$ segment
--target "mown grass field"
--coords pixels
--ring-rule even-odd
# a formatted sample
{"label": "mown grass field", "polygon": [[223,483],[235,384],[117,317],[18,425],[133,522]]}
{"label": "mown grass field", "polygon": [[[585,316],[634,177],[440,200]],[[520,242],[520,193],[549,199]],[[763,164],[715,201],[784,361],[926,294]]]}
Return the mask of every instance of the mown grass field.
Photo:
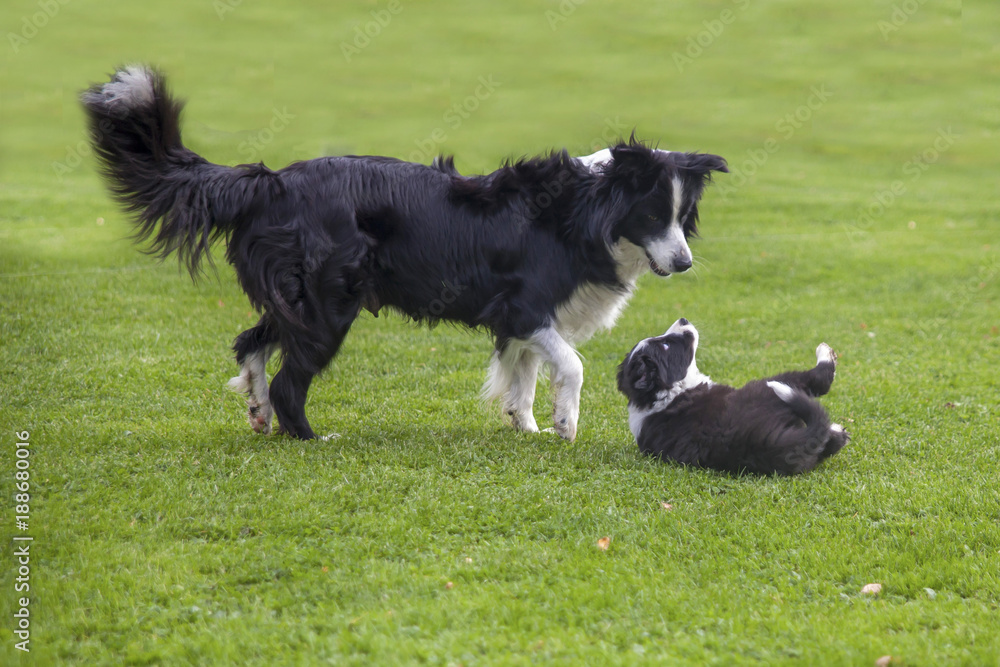
{"label": "mown grass field", "polygon": [[[1000,390],[1000,217],[996,211],[998,11],[985,3],[738,0],[689,3],[424,2],[264,3],[249,0],[43,3],[9,0],[0,11],[0,305],[0,474],[3,557],[0,567],[0,663],[25,665],[172,664],[755,664],[872,665],[883,655],[905,665],[1000,665]],[[228,345],[255,320],[228,267],[195,285],[170,261],[160,264],[129,246],[127,219],[110,203],[86,148],[77,92],[122,62],[157,63],[186,99],[185,143],[218,163],[262,161],[273,167],[322,154],[367,153],[422,159],[447,151],[467,173],[491,170],[504,158],[564,147],[581,155],[630,130],[661,147],[721,153],[733,168],[706,193],[696,271],[664,281],[648,275],[616,328],[580,347],[587,367],[578,440],[513,433],[476,399],[491,348],[488,338],[445,326],[428,332],[391,317],[359,319],[335,365],[313,386],[307,409],[316,432],[340,436],[310,444],[250,433],[242,400],[224,387],[236,370]],[[718,381],[736,383],[812,362],[815,345],[826,340],[841,354],[838,378],[824,404],[855,436],[849,448],[810,474],[794,479],[732,478],[644,459],[637,452],[613,377],[620,358],[638,339],[659,332],[683,315],[703,332],[698,366]],[[30,535],[30,654],[16,650],[14,536]],[[15,432],[30,431],[30,529],[15,530]],[[543,427],[550,407],[541,390],[536,413]],[[382,18],[367,42],[354,30]],[[883,584],[877,597],[860,593],[867,583]]]}

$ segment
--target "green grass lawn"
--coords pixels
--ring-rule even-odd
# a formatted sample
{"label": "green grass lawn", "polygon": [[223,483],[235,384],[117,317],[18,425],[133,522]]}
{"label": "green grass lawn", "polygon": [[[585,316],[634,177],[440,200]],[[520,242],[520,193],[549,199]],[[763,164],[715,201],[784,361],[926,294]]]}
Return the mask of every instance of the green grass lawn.
{"label": "green grass lawn", "polygon": [[[988,3],[736,0],[690,3],[434,1],[333,3],[218,0],[160,2],[8,0],[0,12],[0,313],[1,663],[5,664],[743,664],[872,665],[883,655],[903,665],[1000,665],[1000,217],[996,203],[1000,13]],[[271,167],[319,155],[358,152],[428,160],[438,152],[454,153],[463,172],[484,172],[506,158],[563,147],[581,155],[630,130],[665,148],[721,153],[732,166],[705,195],[696,271],[664,281],[648,275],[615,329],[581,346],[586,372],[578,440],[514,433],[476,400],[491,349],[489,338],[443,325],[429,332],[392,317],[360,317],[334,365],[312,386],[307,409],[315,431],[340,437],[308,443],[250,433],[242,400],[224,387],[236,369],[228,346],[255,318],[224,261],[216,276],[194,285],[172,260],[159,264],[129,245],[127,218],[111,204],[87,149],[77,92],[124,62],[159,64],[187,104],[185,143],[217,163],[264,160]],[[815,345],[825,340],[840,353],[839,376],[824,404],[854,435],[848,448],[813,472],[795,479],[733,478],[649,460],[638,454],[613,377],[619,360],[637,340],[662,330],[681,315],[701,329],[700,369],[731,384],[813,363]],[[30,431],[30,529],[15,530],[15,432]],[[15,537],[31,535],[30,593],[16,593]],[[30,655],[15,649],[16,610],[30,597]],[[542,390],[535,412],[543,428],[551,406]],[[384,23],[366,42],[355,31],[378,19]],[[860,593],[867,583],[883,584],[877,597]]]}

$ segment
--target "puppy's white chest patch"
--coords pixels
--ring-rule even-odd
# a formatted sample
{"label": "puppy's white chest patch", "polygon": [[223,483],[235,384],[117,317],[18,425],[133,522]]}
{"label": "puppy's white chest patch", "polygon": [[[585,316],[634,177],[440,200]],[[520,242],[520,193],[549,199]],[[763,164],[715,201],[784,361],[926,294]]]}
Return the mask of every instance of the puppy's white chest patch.
{"label": "puppy's white chest patch", "polygon": [[644,422],[649,416],[663,411],[679,396],[685,392],[699,386],[706,385],[710,387],[714,385],[709,376],[705,375],[699,371],[693,362],[687,375],[683,380],[673,385],[670,389],[662,390],[656,394],[656,401],[647,408],[639,408],[631,404],[628,407],[630,429],[637,441]]}
{"label": "puppy's white chest patch", "polygon": [[634,438],[638,440],[643,423],[647,417],[654,413],[654,409],[640,409],[631,405],[628,407],[629,421],[629,426]]}

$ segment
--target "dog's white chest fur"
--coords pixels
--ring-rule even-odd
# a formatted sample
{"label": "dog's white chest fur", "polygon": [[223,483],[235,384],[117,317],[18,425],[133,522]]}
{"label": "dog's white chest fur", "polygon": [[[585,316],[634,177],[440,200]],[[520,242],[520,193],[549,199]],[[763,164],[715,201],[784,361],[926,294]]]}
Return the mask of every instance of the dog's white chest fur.
{"label": "dog's white chest fur", "polygon": [[636,280],[648,267],[648,261],[642,249],[623,239],[611,249],[618,266],[618,276],[624,288],[615,289],[607,286],[590,283],[581,284],[567,301],[556,309],[554,327],[563,338],[572,344],[579,344],[589,339],[599,330],[612,328],[634,292]]}
{"label": "dog's white chest fur", "polygon": [[584,342],[593,336],[599,329],[611,329],[630,298],[634,289],[634,282],[622,290],[615,290],[608,287],[591,284],[584,284],[577,288],[572,297],[557,309],[554,327],[567,342],[575,344]]}

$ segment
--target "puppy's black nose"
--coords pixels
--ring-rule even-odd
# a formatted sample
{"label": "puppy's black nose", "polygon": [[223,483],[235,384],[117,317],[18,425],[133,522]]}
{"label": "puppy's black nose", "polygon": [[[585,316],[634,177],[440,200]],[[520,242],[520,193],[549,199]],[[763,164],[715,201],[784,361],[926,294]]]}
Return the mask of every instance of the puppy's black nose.
{"label": "puppy's black nose", "polygon": [[678,320],[678,323],[682,326],[686,326],[690,324],[688,320],[687,319],[683,317]]}
{"label": "puppy's black nose", "polygon": [[673,268],[674,272],[684,272],[691,268],[692,264],[691,260],[687,258],[682,257],[678,257],[673,259]]}

